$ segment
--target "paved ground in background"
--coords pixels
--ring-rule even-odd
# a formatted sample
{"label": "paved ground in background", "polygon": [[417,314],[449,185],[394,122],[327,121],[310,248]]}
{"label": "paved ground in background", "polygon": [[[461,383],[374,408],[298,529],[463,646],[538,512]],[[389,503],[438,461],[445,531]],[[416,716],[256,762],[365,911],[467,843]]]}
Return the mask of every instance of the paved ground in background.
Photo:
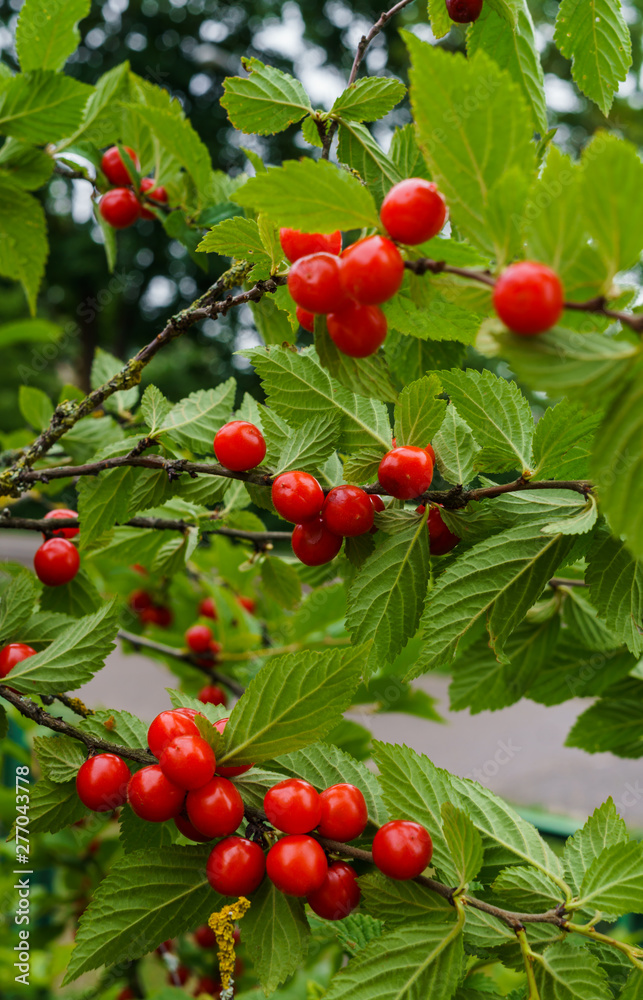
{"label": "paved ground in background", "polygon": [[[378,740],[404,743],[429,756],[435,763],[459,775],[472,777],[516,804],[544,808],[552,812],[583,819],[610,794],[629,825],[643,828],[643,765],[640,761],[622,760],[610,754],[591,755],[564,746],[565,737],[585,703],[578,699],[549,709],[526,700],[501,711],[471,716],[467,712],[449,713],[446,678],[430,675],[417,683],[439,701],[438,709],[447,722],[443,725],[391,712],[362,719]],[[82,689],[82,696],[89,705],[125,709],[150,720],[169,704],[164,688],[173,685],[173,676],[160,664],[139,655],[126,655],[117,649],[109,658],[104,669]],[[3,532],[0,538],[0,557],[29,563],[41,536],[24,537]],[[359,722],[360,714],[352,715]]]}

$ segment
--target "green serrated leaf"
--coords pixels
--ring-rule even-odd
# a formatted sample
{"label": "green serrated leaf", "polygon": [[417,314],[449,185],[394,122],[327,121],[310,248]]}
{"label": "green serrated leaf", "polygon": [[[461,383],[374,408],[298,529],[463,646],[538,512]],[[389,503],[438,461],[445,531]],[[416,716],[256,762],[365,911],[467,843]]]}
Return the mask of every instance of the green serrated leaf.
{"label": "green serrated leaf", "polygon": [[67,630],[51,642],[48,648],[24,660],[12,669],[12,686],[22,693],[29,694],[37,693],[54,694],[61,691],[75,690],[103,666],[105,658],[114,647],[113,640],[118,629],[117,612],[114,602],[106,602],[95,613],[71,622]]}
{"label": "green serrated leaf", "polygon": [[382,201],[390,188],[399,182],[402,178],[396,166],[384,152],[366,126],[355,122],[342,122],[339,127],[337,154],[339,161],[358,173],[374,196],[377,206],[381,206]]}
{"label": "green serrated leaf", "polygon": [[404,96],[406,89],[402,82],[394,78],[372,77],[367,77],[358,80],[340,95],[335,101],[331,109],[331,114],[336,114],[344,120],[360,122],[367,121],[373,121],[386,115]]}
{"label": "green serrated leaf", "polygon": [[589,476],[589,460],[592,439],[600,420],[600,413],[585,411],[579,404],[564,400],[554,406],[548,408],[536,425],[533,443],[534,477],[539,479],[556,478],[563,480],[583,478]]}
{"label": "green serrated leaf", "polygon": [[282,131],[312,111],[309,99],[301,83],[293,77],[274,67],[265,65],[256,58],[244,59],[244,68],[250,71],[249,77],[226,77],[223,84],[224,94],[221,101],[233,126],[246,134],[270,135]]}
{"label": "green serrated leaf", "polygon": [[193,392],[174,406],[165,418],[159,430],[159,435],[166,434],[174,442],[199,454],[211,454],[214,435],[229,418],[232,412],[236,387],[236,381],[231,378],[214,389],[204,389]]}
{"label": "green serrated leaf", "polygon": [[300,229],[306,232],[330,233],[338,229],[347,230],[378,225],[378,217],[373,197],[357,178],[325,160],[287,160],[283,167],[270,167],[267,171],[251,179],[235,192],[234,198],[237,203],[265,213],[278,224]]}
{"label": "green serrated leaf", "polygon": [[131,748],[140,749],[147,745],[147,726],[135,716],[126,711],[119,711],[107,709],[99,709],[78,724],[79,729],[99,737]]}
{"label": "green serrated leaf", "polygon": [[64,783],[55,783],[44,778],[40,778],[30,790],[29,813],[29,827],[30,833],[53,833],[71,826],[80,819],[87,815],[87,810],[78,797],[76,790],[75,779]]}
{"label": "green serrated leaf", "polygon": [[211,848],[207,845],[186,847],[175,846],[134,852],[117,861],[99,887],[81,918],[71,958],[65,978],[66,983],[72,982],[85,972],[105,964],[110,965],[122,960],[124,953],[131,961],[147,954],[163,941],[207,921],[210,914],[221,907],[222,898],[212,891],[205,874],[205,863]]}
{"label": "green serrated leaf", "polygon": [[308,950],[310,930],[305,914],[303,901],[279,892],[267,877],[252,898],[252,904],[243,922],[244,942],[256,974],[266,995],[270,994],[304,962]]}
{"label": "green serrated leaf", "polygon": [[450,802],[442,803],[441,810],[444,836],[459,880],[458,884],[461,888],[474,879],[478,873],[483,862],[483,847],[480,835],[464,811],[455,808]]}
{"label": "green serrated leaf", "polygon": [[643,620],[643,562],[633,557],[622,542],[605,533],[598,536],[589,553],[586,577],[590,598],[599,615],[609,623],[610,630],[638,657],[643,651],[643,630],[641,624]]}
{"label": "green serrated leaf", "polygon": [[590,753],[609,752],[621,757],[638,758],[643,755],[643,706],[641,700],[641,691],[637,690],[633,698],[601,698],[579,716],[567,737],[565,746],[578,747]]}
{"label": "green serrated leaf", "polygon": [[53,404],[46,393],[34,386],[20,385],[18,401],[21,414],[28,424],[34,429],[40,431],[47,427],[54,412]]}
{"label": "green serrated leaf", "polygon": [[[33,575],[25,570],[20,570],[3,590],[0,597],[0,641],[4,642],[17,636],[20,631],[30,618],[38,595],[38,589]],[[25,641],[21,636],[21,641]]]}
{"label": "green serrated leaf", "polygon": [[450,17],[447,10],[446,5],[442,0],[428,0],[428,14],[431,25],[431,29],[437,40],[448,34],[453,26],[453,22]]}
{"label": "green serrated leaf", "polygon": [[325,316],[320,316],[315,318],[315,348],[321,365],[339,382],[355,394],[388,402],[395,402],[398,394],[390,375],[383,352],[378,352],[364,358],[353,358],[340,351],[328,335]]}
{"label": "green serrated leaf", "polygon": [[154,436],[162,425],[164,420],[170,412],[172,405],[155,385],[148,385],[144,392],[141,401],[140,412],[147,425],[150,436]]}
{"label": "green serrated leaf", "polygon": [[362,894],[361,907],[374,917],[383,921],[387,927],[405,926],[409,924],[447,921],[454,912],[448,902],[440,896],[411,881],[395,881],[384,876],[379,872],[370,872],[359,879],[359,883]]}
{"label": "green serrated leaf", "polygon": [[49,69],[40,68],[14,76],[0,91],[0,133],[34,144],[50,143],[67,136],[75,130],[80,122],[85,105],[92,92],[92,88],[69,76],[60,75]]}
{"label": "green serrated leaf", "polygon": [[35,737],[34,742],[34,748],[43,776],[53,783],[66,783],[75,778],[79,768],[86,758],[87,751],[83,744],[67,736],[60,735],[49,737]]}
{"label": "green serrated leaf", "polygon": [[261,568],[261,579],[264,590],[271,598],[287,609],[291,610],[301,601],[301,582],[295,568],[291,564],[273,556],[269,556],[264,559]]}
{"label": "green serrated leaf", "polygon": [[16,32],[16,48],[22,71],[41,69],[50,70],[61,70],[67,59],[77,48],[80,36],[76,26],[78,22],[89,14],[90,0],[48,0],[44,3],[40,0],[27,0],[21,9]]}
{"label": "green serrated leaf", "polygon": [[131,492],[135,479],[134,470],[130,468],[108,470],[97,477],[83,477],[78,484],[78,511],[82,526],[82,530],[78,538],[80,550],[91,548],[96,540],[112,529],[116,522],[126,519]]}
{"label": "green serrated leaf", "polygon": [[259,230],[257,222],[242,216],[236,216],[219,223],[209,230],[198,245],[197,250],[204,252],[213,252],[224,256],[256,263],[265,267],[270,259],[265,251]]}
{"label": "green serrated leaf", "polygon": [[585,1000],[590,996],[595,1000],[611,1000],[611,994],[607,981],[606,973],[601,968],[595,955],[585,949],[575,949],[566,943],[557,943],[550,946],[534,963],[535,979],[541,1000]]}
{"label": "green serrated leaf", "polygon": [[433,373],[419,380],[405,386],[396,404],[394,417],[395,421],[394,434],[398,445],[410,445],[424,448],[429,444],[440,429],[446,410],[446,401],[438,398],[442,390],[439,376]]}
{"label": "green serrated leaf", "polygon": [[502,905],[506,908],[518,908],[526,911],[545,912],[558,906],[565,901],[559,886],[555,885],[548,876],[538,869],[530,866],[513,865],[502,870],[493,883],[492,889],[502,897]]}
{"label": "green serrated leaf", "polygon": [[595,810],[582,827],[566,841],[563,859],[568,879],[576,895],[581,891],[581,886],[590,867],[608,846],[627,844],[629,839],[625,822],[618,813],[611,797]]}
{"label": "green serrated leaf", "polygon": [[234,707],[225,731],[224,749],[219,758],[220,763],[238,764],[260,762],[306,746],[321,738],[338,723],[358,683],[362,667],[360,659],[351,656],[351,651],[332,650],[321,653],[308,652],[275,657],[250,683],[243,696]]}
{"label": "green serrated leaf", "polygon": [[172,845],[172,837],[169,824],[165,823],[151,823],[138,817],[127,803],[119,811],[120,842],[126,855],[143,850],[151,850]]}
{"label": "green serrated leaf", "polygon": [[[48,251],[47,232],[44,212],[39,200],[0,177],[0,273],[3,277],[18,281],[22,284],[31,314],[35,315],[37,295],[44,272]],[[0,97],[0,111],[2,98],[6,92],[1,92]]]}
{"label": "green serrated leaf", "polygon": [[334,414],[330,419],[325,416],[321,416],[307,421],[293,431],[287,440],[281,452],[274,475],[293,469],[315,473],[335,450],[336,446],[339,421],[338,415]]}
{"label": "green serrated leaf", "polygon": [[475,476],[475,465],[481,449],[467,423],[459,414],[455,406],[451,403],[446,409],[443,421],[433,439],[437,467],[447,483],[467,485]]}
{"label": "green serrated leaf", "polygon": [[[91,388],[95,389],[107,382],[120,372],[123,368],[123,362],[101,348],[97,348],[92,365],[91,374]],[[113,412],[122,413],[129,411],[137,403],[139,396],[139,389],[137,385],[132,388],[113,393],[106,401],[104,405],[106,409]]]}
{"label": "green serrated leaf", "polygon": [[554,37],[557,46],[565,57],[572,60],[572,76],[580,90],[593,100],[607,117],[619,83],[624,80],[631,62],[631,43],[629,30],[622,15],[620,0],[587,0],[583,4],[573,0],[562,0],[557,13]]}

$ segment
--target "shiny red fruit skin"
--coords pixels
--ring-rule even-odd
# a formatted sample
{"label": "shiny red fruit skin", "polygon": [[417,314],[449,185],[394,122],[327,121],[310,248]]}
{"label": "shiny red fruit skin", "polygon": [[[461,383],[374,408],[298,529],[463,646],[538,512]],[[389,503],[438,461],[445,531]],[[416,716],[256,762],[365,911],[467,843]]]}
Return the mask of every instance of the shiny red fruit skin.
{"label": "shiny red fruit skin", "polygon": [[368,533],[373,526],[374,516],[374,507],[369,495],[356,486],[348,485],[343,485],[330,490],[324,502],[321,516],[326,529],[336,535],[343,537],[352,537]]}
{"label": "shiny red fruit skin", "polygon": [[140,818],[152,822],[162,822],[177,817],[182,810],[185,797],[185,791],[167,779],[159,765],[150,765],[137,772],[131,777],[128,788],[128,800],[133,810]]}
{"label": "shiny red fruit skin", "polygon": [[296,525],[293,531],[291,543],[293,552],[302,563],[309,566],[317,566],[332,561],[341,549],[342,538],[328,531],[321,517]]}
{"label": "shiny red fruit skin", "polygon": [[[126,186],[132,183],[132,179],[124,162],[117,146],[111,146],[103,155],[101,161],[101,169],[106,178],[112,185],[119,186]],[[128,154],[138,169],[140,165],[138,158],[135,152],[131,147],[123,146],[123,148]]]}
{"label": "shiny red fruit skin", "polygon": [[162,752],[159,762],[165,776],[176,785],[186,790],[198,789],[211,780],[214,775],[216,763],[214,751],[206,741],[200,736],[187,735],[178,737],[169,743]]}
{"label": "shiny red fruit skin", "polygon": [[313,837],[302,835],[282,837],[269,851],[266,860],[266,868],[268,876],[278,889],[288,895],[299,897],[307,896],[321,887],[327,875],[328,867],[325,854],[320,844]]}
{"label": "shiny red fruit skin", "polygon": [[205,625],[196,625],[187,629],[185,633],[185,640],[188,647],[191,651],[198,653],[202,653],[210,651],[213,636],[209,627]]}
{"label": "shiny red fruit skin", "polygon": [[42,544],[36,552],[34,558],[34,568],[37,576],[44,585],[53,587],[68,584],[76,575],[80,566],[80,559],[77,548],[68,540],[63,538],[52,538]]}
{"label": "shiny red fruit skin", "polygon": [[363,305],[378,305],[390,299],[400,288],[404,274],[404,262],[397,247],[385,237],[376,235],[361,240],[347,248],[342,255],[343,268],[342,277],[346,293]]}
{"label": "shiny red fruit skin", "polygon": [[249,613],[254,615],[256,610],[256,602],[251,598],[241,595],[237,597],[237,603]]}
{"label": "shiny red fruit skin", "polygon": [[[223,777],[235,777],[247,772],[255,765],[251,764],[247,765],[223,766],[218,764],[216,773]],[[221,733],[223,733],[227,723],[229,720],[229,716],[214,723],[215,728]]]}
{"label": "shiny red fruit skin", "polygon": [[212,597],[205,597],[199,604],[198,610],[200,616],[207,617],[215,621],[218,619],[218,615],[215,603]]}
{"label": "shiny red fruit skin", "polygon": [[317,479],[306,472],[295,471],[279,474],[273,483],[271,492],[272,502],[280,516],[291,523],[300,524],[318,517],[324,502],[324,493]]}
{"label": "shiny red fruit skin", "polygon": [[305,310],[314,314],[325,314],[342,309],[350,300],[350,290],[346,290],[342,279],[343,259],[328,253],[317,253],[300,258],[292,265],[288,277],[288,289],[295,303]]}
{"label": "shiny red fruit skin", "polygon": [[392,496],[398,499],[409,500],[419,495],[429,488],[433,475],[433,463],[426,449],[413,446],[401,446],[391,450],[383,457],[378,470],[378,479],[383,489]]}
{"label": "shiny red fruit skin", "polygon": [[446,0],[446,4],[447,12],[452,20],[457,23],[470,23],[477,20],[481,12],[483,4],[483,0]]}
{"label": "shiny red fruit skin", "polygon": [[171,625],[173,618],[172,612],[168,607],[153,604],[149,607],[140,612],[140,621],[144,624],[154,624],[162,628],[166,628]]}
{"label": "shiny red fruit skin", "polygon": [[276,829],[288,834],[302,834],[310,832],[318,825],[321,817],[320,795],[313,786],[303,779],[289,778],[274,785],[264,796],[264,809],[267,819]]}
{"label": "shiny red fruit skin", "polygon": [[181,815],[174,817],[174,822],[178,830],[187,838],[195,842],[200,843],[208,842],[214,838],[203,834],[199,831],[194,826],[182,813]]}
{"label": "shiny red fruit skin", "polygon": [[127,790],[131,775],[129,769],[123,760],[115,754],[105,753],[90,758],[82,764],[76,776],[76,788],[79,798],[87,808],[97,812],[112,811],[127,802]]}
{"label": "shiny red fruit skin", "polygon": [[236,787],[225,777],[215,776],[205,785],[188,793],[186,807],[190,822],[204,834],[214,837],[225,837],[235,832],[243,820],[244,808],[241,797]]}
{"label": "shiny red fruit skin", "polygon": [[398,880],[405,880],[413,878],[421,874],[431,860],[433,848],[431,837],[425,827],[415,822],[396,820],[384,824],[377,832],[373,840],[372,850],[374,863],[385,875]]}
{"label": "shiny red fruit skin", "polygon": [[364,797],[360,789],[353,785],[346,783],[342,783],[331,786],[320,794],[321,809],[321,818],[318,829],[318,835],[342,842],[348,842],[360,836],[366,827],[368,819],[368,812]]}
{"label": "shiny red fruit skin", "polygon": [[222,840],[213,849],[206,864],[206,875],[212,888],[223,896],[245,896],[254,892],[263,881],[266,866],[264,852],[258,844],[246,838],[230,836]]}
{"label": "shiny red fruit skin", "polygon": [[299,323],[304,329],[311,333],[314,333],[315,314],[298,306],[296,309],[296,316]]}
{"label": "shiny red fruit skin", "polygon": [[544,264],[534,262],[522,261],[511,265],[505,269],[496,282],[493,293],[493,303],[497,314],[504,324],[514,333],[523,336],[532,336],[546,331],[558,322],[564,307],[564,292],[562,284],[556,273]]}
{"label": "shiny red fruit skin", "polygon": [[[70,509],[59,508],[49,511],[43,519],[48,520],[78,518],[77,512]],[[44,539],[50,536],[70,539],[79,534],[80,528],[62,528],[57,530],[49,532],[48,535],[43,534]]]}
{"label": "shiny red fruit skin", "polygon": [[128,604],[131,610],[137,614],[139,614],[153,605],[153,598],[147,591],[140,589],[133,592],[128,599]]}
{"label": "shiny red fruit skin", "polygon": [[218,461],[226,468],[232,471],[249,471],[262,463],[266,453],[266,446],[264,438],[260,430],[250,422],[244,421],[231,421],[218,431],[214,439],[214,451]]}
{"label": "shiny red fruit skin", "polygon": [[342,311],[329,314],[327,318],[327,327],[329,335],[340,352],[350,357],[361,358],[375,354],[384,341],[387,333],[387,321],[381,309],[375,305],[362,305],[354,302],[348,304]]}
{"label": "shiny red fruit skin", "polygon": [[16,664],[31,656],[38,652],[28,645],[21,643],[13,643],[3,647],[0,651],[0,678],[6,677]]}
{"label": "shiny red fruit skin", "polygon": [[[141,191],[146,193],[148,197],[159,203],[167,204],[168,200],[168,196],[166,190],[163,186],[156,186],[152,178],[143,178],[141,181]],[[155,214],[146,207],[144,202],[141,202],[141,207],[140,212],[141,218],[152,220],[156,218]]]}
{"label": "shiny red fruit skin", "polygon": [[340,230],[330,234],[304,233],[296,229],[280,228],[280,243],[285,256],[291,264],[302,257],[321,252],[339,256],[342,246],[342,239]]}
{"label": "shiny red fruit skin", "polygon": [[200,735],[192,718],[181,710],[166,710],[155,717],[148,729],[147,737],[149,750],[159,759],[167,745],[178,737],[187,735],[196,736]]}
{"label": "shiny red fruit skin", "polygon": [[325,880],[319,889],[309,894],[306,901],[317,915],[328,920],[340,920],[348,916],[359,904],[361,894],[354,870],[346,863],[339,861],[330,865]]}
{"label": "shiny red fruit skin", "polygon": [[217,939],[215,933],[206,923],[196,928],[193,934],[196,943],[202,948],[206,949],[213,948],[216,944]]}
{"label": "shiny red fruit skin", "polygon": [[[451,532],[443,520],[440,513],[438,506],[432,506],[429,512],[427,522],[427,526],[429,534],[429,550],[431,555],[444,555],[453,549],[461,540],[458,536]],[[425,506],[421,505],[415,510],[419,514],[423,514],[425,510]]]}
{"label": "shiny red fruit skin", "polygon": [[407,245],[414,245],[422,243],[436,236],[443,228],[447,215],[446,202],[435,184],[420,178],[408,178],[395,185],[384,198],[380,213],[381,222],[391,238]]}
{"label": "shiny red fruit skin", "polygon": [[136,222],[140,214],[140,204],[133,191],[128,188],[121,187],[112,189],[103,195],[99,204],[99,209],[104,221],[117,230],[127,228]]}
{"label": "shiny red fruit skin", "polygon": [[197,696],[198,700],[205,704],[208,703],[215,705],[221,705],[225,706],[227,703],[227,697],[224,691],[217,685],[205,685],[199,692]]}
{"label": "shiny red fruit skin", "polygon": [[436,458],[434,448],[430,442],[425,449],[429,455],[434,467],[436,463]]}

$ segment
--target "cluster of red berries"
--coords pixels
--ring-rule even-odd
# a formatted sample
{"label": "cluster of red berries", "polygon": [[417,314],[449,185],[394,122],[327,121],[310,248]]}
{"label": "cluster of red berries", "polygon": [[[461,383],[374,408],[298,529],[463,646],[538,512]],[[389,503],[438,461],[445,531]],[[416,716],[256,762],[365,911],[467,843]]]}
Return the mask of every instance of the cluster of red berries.
{"label": "cluster of red berries", "polygon": [[297,306],[297,317],[301,325],[310,332],[314,332],[314,316],[320,314],[326,315],[329,335],[339,350],[351,357],[365,357],[376,352],[387,335],[387,321],[379,306],[397,293],[403,280],[405,262],[393,240],[408,245],[422,243],[439,233],[446,221],[446,204],[436,185],[420,178],[411,178],[398,183],[388,193],[382,205],[380,219],[390,238],[380,235],[367,237],[342,250],[341,233],[309,234],[285,228],[279,232],[283,252],[292,265],[288,278],[288,289]]}
{"label": "cluster of red berries", "polygon": [[172,610],[166,605],[157,602],[151,593],[143,589],[137,589],[131,593],[128,599],[128,603],[131,610],[138,618],[141,624],[154,624],[162,628],[169,628],[173,620]]}
{"label": "cluster of red berries", "polygon": [[[79,528],[61,528],[44,535],[45,541],[37,550],[34,557],[34,568],[37,576],[44,585],[54,587],[69,583],[76,575],[80,567],[80,557],[77,549],[70,539],[79,534]],[[77,512],[69,509],[59,508],[48,512],[45,516],[45,520],[66,519],[77,518]]]}
{"label": "cluster of red berries", "polygon": [[483,0],[446,0],[446,8],[450,18],[457,23],[470,23],[477,20],[482,10]]}
{"label": "cluster of red berries", "polygon": [[[123,229],[132,225],[140,218],[153,220],[156,215],[144,206],[145,200],[149,199],[160,206],[168,203],[168,196],[164,186],[157,186],[152,178],[143,178],[140,183],[140,190],[137,194],[132,187],[132,178],[117,146],[112,146],[104,153],[101,162],[101,169],[106,178],[114,187],[103,195],[100,201],[100,212],[105,221],[114,228]],[[140,165],[135,151],[124,145],[125,150],[138,170]],[[145,194],[145,199],[141,200],[140,194]]]}

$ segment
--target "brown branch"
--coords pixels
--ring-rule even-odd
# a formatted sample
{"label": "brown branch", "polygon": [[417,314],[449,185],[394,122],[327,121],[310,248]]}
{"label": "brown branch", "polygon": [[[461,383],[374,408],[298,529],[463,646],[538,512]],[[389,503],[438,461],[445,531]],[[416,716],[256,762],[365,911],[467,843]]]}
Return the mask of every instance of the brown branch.
{"label": "brown branch", "polygon": [[555,577],[549,580],[549,586],[553,589],[557,589],[563,587],[584,587],[588,586],[584,580],[567,578],[561,578]]}
{"label": "brown branch", "polygon": [[25,481],[24,475],[54,444],[82,418],[89,415],[115,392],[130,388],[140,382],[142,371],[161,348],[185,332],[200,320],[225,315],[230,309],[251,301],[259,301],[264,294],[273,292],[286,281],[285,277],[279,276],[258,282],[247,291],[221,299],[224,292],[242,283],[249,273],[250,265],[245,261],[236,264],[220,278],[210,289],[187,308],[172,317],[161,332],[124,365],[123,369],[108,381],[90,393],[81,401],[67,400],[57,405],[48,426],[11,467],[0,474],[0,494],[19,496]]}
{"label": "brown branch", "polygon": [[202,672],[211,680],[224,685],[238,697],[241,697],[245,690],[244,686],[234,679],[220,673],[211,666],[199,661],[199,658],[195,655],[168,645],[135,634],[124,630],[119,630],[118,637],[122,640],[127,642],[136,649],[147,649],[186,663]]}
{"label": "brown branch", "polygon": [[[413,0],[399,0],[392,8],[382,13],[366,35],[362,36],[358,44],[348,81],[347,88],[355,83],[360,66],[367,50],[372,41],[383,29],[390,20],[398,13],[413,2]],[[323,138],[322,158],[328,159],[333,138],[337,130],[339,122],[333,119]]]}
{"label": "brown branch", "polygon": [[[0,516],[0,529],[9,529],[41,532],[46,535],[50,535],[54,532],[63,528],[80,528],[81,524],[79,518],[35,519],[9,516]],[[281,531],[269,531],[263,532],[238,530],[224,527],[204,528],[204,534],[220,534],[229,537],[252,542],[260,547],[266,542],[291,540],[291,532]],[[192,526],[185,521],[155,517],[135,517],[120,525],[145,529],[186,531]]]}
{"label": "brown branch", "polygon": [[[444,261],[440,261],[429,258],[422,259],[405,261],[405,268],[418,275],[422,275],[428,272],[434,274],[451,274],[492,287],[497,283],[489,271],[467,269],[449,265]],[[608,300],[603,296],[599,296],[583,302],[566,301],[563,308],[571,310],[597,313],[621,322],[637,332],[643,332],[643,314],[633,314],[609,309],[606,304]]]}
{"label": "brown branch", "polygon": [[0,684],[0,696],[9,702],[25,717],[57,733],[69,736],[84,743],[89,750],[116,754],[122,757],[144,764],[157,764],[157,760],[148,750],[127,748],[82,731],[60,718],[51,715],[30,699],[16,692],[10,687]]}

